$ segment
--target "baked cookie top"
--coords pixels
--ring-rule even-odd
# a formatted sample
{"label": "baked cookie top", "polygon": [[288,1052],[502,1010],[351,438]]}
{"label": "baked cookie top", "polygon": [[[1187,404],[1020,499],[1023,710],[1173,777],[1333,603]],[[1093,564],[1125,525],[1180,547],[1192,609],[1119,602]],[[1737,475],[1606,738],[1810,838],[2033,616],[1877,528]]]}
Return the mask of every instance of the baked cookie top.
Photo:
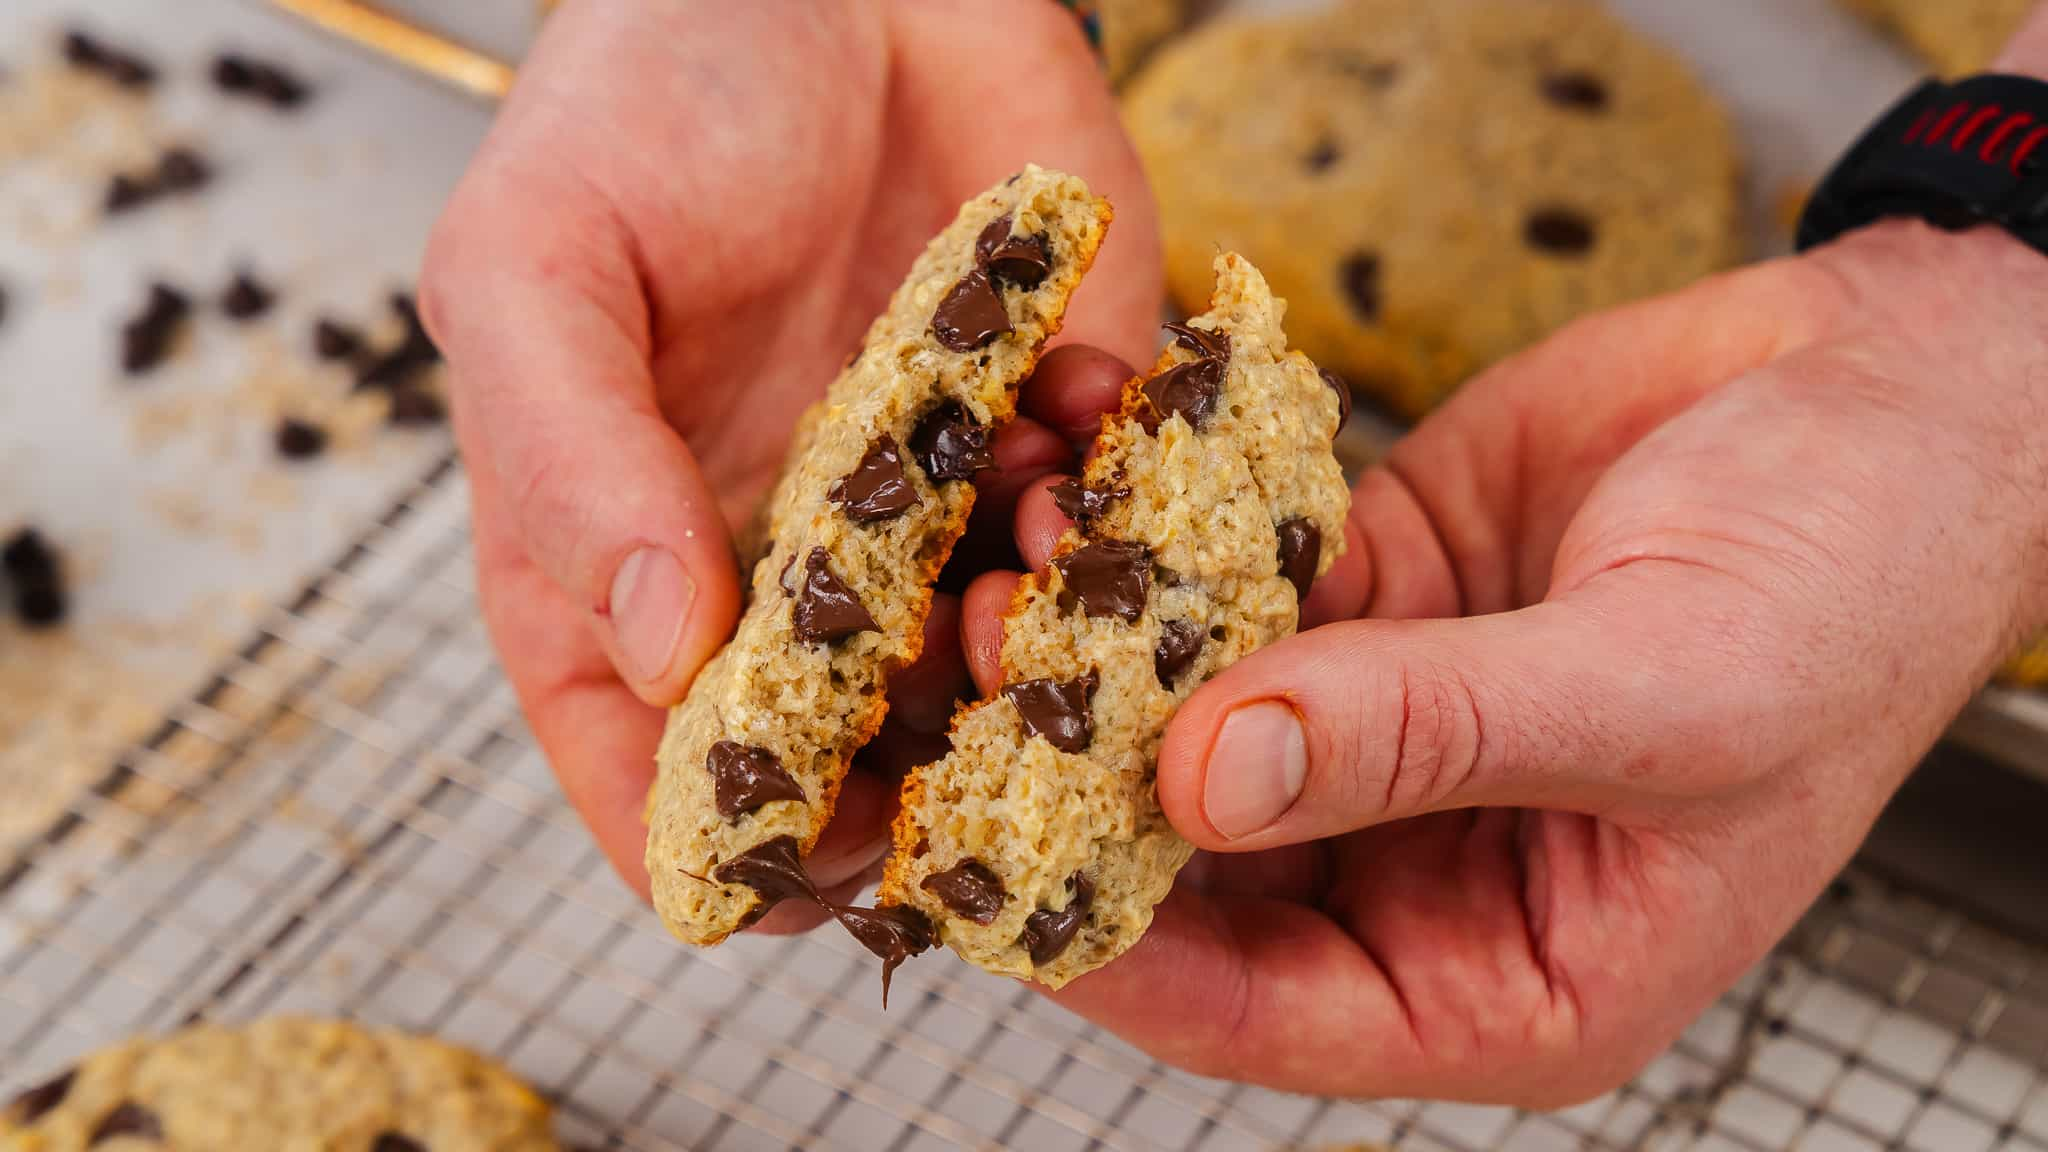
{"label": "baked cookie top", "polygon": [[1239,251],[1258,264],[1289,305],[1289,333],[1308,354],[1409,415],[1420,414],[1471,374],[1586,312],[1676,287],[1733,261],[1739,248],[1736,142],[1727,117],[1681,61],[1585,0],[1350,0],[1326,13],[1299,19],[1213,23],[1165,48],[1128,91],[1126,118],[1159,196],[1172,294],[1190,312],[1207,299],[1209,261],[1219,248]]}
{"label": "baked cookie top", "polygon": [[829,819],[850,758],[882,723],[887,675],[917,657],[934,580],[967,522],[977,475],[993,466],[989,438],[1013,416],[1017,384],[1031,371],[1103,240],[1111,210],[1077,178],[1032,166],[966,204],[920,256],[852,360],[800,425],[792,455],[762,517],[765,552],[753,568],[749,602],[732,641],[709,662],[668,722],[650,795],[647,861],[657,909],[672,932],[695,945],[714,944],[787,895],[803,895],[800,863]]}
{"label": "baked cookie top", "polygon": [[547,1103],[504,1070],[472,1052],[423,1037],[372,1029],[341,1021],[279,1016],[239,1027],[200,1024],[160,1038],[139,1038],[92,1054],[73,1068],[54,1074],[0,1109],[0,1148],[10,1152],[63,1152],[165,1149],[180,1152],[276,1152],[283,1149],[349,1152],[539,1152],[556,1149]]}
{"label": "baked cookie top", "polygon": [[1989,68],[2006,43],[2017,33],[2036,0],[1844,0],[1845,4],[1899,39],[1929,62],[1938,71],[1952,78]]}
{"label": "baked cookie top", "polygon": [[1285,341],[1281,304],[1249,261],[1229,253],[1216,259],[1213,307],[1182,326],[1150,376],[1130,382],[1121,412],[1106,421],[1082,481],[1055,494],[1077,523],[1063,536],[1047,569],[1024,578],[1004,622],[1002,691],[955,716],[950,754],[908,777],[880,902],[916,908],[963,957],[989,970],[1058,986],[1107,962],[1138,941],[1191,850],[1161,814],[1152,778],[1162,734],[1180,702],[1229,663],[1296,630],[1299,598],[1344,549],[1348,492],[1330,445],[1345,412],[1344,392]]}

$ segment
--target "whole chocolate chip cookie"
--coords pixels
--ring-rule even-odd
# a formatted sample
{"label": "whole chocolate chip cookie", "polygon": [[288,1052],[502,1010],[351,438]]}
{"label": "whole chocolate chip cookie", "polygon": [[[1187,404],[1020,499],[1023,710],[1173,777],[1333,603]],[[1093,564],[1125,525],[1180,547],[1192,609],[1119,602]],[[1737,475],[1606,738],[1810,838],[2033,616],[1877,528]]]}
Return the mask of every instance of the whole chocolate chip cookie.
{"label": "whole chocolate chip cookie", "polygon": [[2033,8],[2036,0],[1842,0],[1849,7],[1899,39],[1944,75],[1959,76],[1987,68]]}
{"label": "whole chocolate chip cookie", "polygon": [[369,1029],[343,1021],[279,1017],[240,1027],[197,1025],[163,1037],[133,1040],[92,1054],[70,1069],[52,1070],[0,1107],[0,1149],[42,1152],[155,1148],[183,1152],[273,1152],[278,1149],[332,1149],[344,1152],[551,1152],[556,1148],[547,1103],[508,1073],[474,1053],[423,1037]]}
{"label": "whole chocolate chip cookie", "polygon": [[1676,57],[1640,38],[1588,0],[1350,0],[1330,12],[1293,20],[1217,23],[1167,47],[1129,89],[1124,111],[1159,197],[1172,294],[1190,312],[1207,300],[1210,261],[1218,248],[1240,251],[1259,265],[1288,304],[1288,330],[1305,352],[1401,412],[1419,416],[1472,374],[1580,314],[1676,287],[1731,262],[1738,252],[1737,159],[1729,119]]}
{"label": "whole chocolate chip cookie", "polygon": [[1165,727],[1182,699],[1234,661],[1295,631],[1300,597],[1345,547],[1348,492],[1330,444],[1344,417],[1343,396],[1306,356],[1288,350],[1279,303],[1252,264],[1233,254],[1216,258],[1213,306],[1183,326],[1149,377],[1128,384],[1121,413],[1105,423],[1084,476],[1055,490],[1055,501],[1075,519],[1047,568],[1022,582],[1004,622],[1002,691],[955,716],[951,753],[909,775],[880,897],[883,906],[912,908],[934,923],[942,941],[987,970],[1059,986],[1113,959],[1137,941],[1192,849],[1163,818],[1152,776]]}
{"label": "whole chocolate chip cookie", "polygon": [[[800,864],[830,817],[850,758],[882,723],[887,675],[917,657],[935,578],[966,523],[978,479],[995,467],[990,438],[1014,413],[1017,386],[1030,372],[1104,237],[1111,209],[1072,176],[1032,167],[970,202],[922,254],[853,359],[798,428],[789,463],[759,518],[750,601],[733,640],[701,671],[684,703],[671,712],[649,801],[648,865],[657,909],[672,932],[693,944],[713,945],[782,898],[812,896]],[[889,938],[888,950],[915,953],[920,925],[888,922],[834,907],[865,944]]]}

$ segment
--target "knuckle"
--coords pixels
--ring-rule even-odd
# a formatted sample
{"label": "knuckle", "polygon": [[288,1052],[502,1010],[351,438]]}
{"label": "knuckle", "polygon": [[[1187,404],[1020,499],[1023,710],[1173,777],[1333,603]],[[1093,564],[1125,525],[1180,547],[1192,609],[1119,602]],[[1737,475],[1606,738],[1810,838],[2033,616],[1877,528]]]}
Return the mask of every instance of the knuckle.
{"label": "knuckle", "polygon": [[1388,814],[1411,814],[1429,810],[1460,791],[1478,769],[1487,736],[1476,697],[1468,681],[1453,669],[1431,664],[1407,662],[1392,683],[1399,694],[1397,736],[1385,777],[1385,808]]}

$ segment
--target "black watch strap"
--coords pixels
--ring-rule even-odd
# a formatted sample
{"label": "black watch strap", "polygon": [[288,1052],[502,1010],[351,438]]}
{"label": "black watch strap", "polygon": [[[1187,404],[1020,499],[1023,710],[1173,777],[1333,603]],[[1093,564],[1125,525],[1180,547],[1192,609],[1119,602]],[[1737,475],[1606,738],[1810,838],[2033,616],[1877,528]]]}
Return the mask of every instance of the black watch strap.
{"label": "black watch strap", "polygon": [[1917,217],[1951,231],[1983,224],[1998,224],[2035,249],[2048,254],[2048,83],[2021,76],[1984,74],[1949,85],[1928,80],[1892,108],[1834,168],[1813,195],[1800,221],[1796,245],[1803,251],[1890,216]]}

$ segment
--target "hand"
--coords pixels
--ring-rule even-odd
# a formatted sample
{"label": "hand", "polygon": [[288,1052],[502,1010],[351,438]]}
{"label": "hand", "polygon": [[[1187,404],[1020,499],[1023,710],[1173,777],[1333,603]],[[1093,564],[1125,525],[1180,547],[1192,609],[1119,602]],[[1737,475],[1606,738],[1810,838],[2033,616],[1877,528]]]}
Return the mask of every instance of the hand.
{"label": "hand", "polygon": [[[1161,274],[1149,196],[1096,64],[1072,20],[1054,4],[966,0],[581,0],[557,12],[434,236],[424,279],[424,317],[453,364],[455,421],[471,484],[481,606],[510,678],[563,787],[621,873],[644,893],[642,809],[663,714],[732,629],[742,591],[732,538],[772,482],[797,414],[823,391],[918,251],[965,200],[1031,160],[1077,173],[1114,201],[1120,220],[1069,320],[1072,336],[1137,356],[1151,347]],[[842,792],[839,817],[810,861],[822,885],[851,879],[880,856],[891,787],[859,772]],[[943,729],[962,676],[951,603],[936,606],[924,661],[899,677],[897,713],[915,727]],[[1017,487],[1067,459],[1062,439],[1022,419],[997,442],[1005,479],[987,487],[976,519],[989,518],[1004,541]]]}
{"label": "hand", "polygon": [[[2042,257],[1989,229],[1956,236],[1892,222],[1812,255],[1737,272],[1672,296],[1586,320],[1474,381],[1357,485],[1349,556],[1315,587],[1308,620],[1339,618],[1249,657],[1194,694],[1172,723],[1157,769],[1161,802],[1176,827],[1202,850],[1138,947],[1057,998],[1164,1059],[1212,1075],[1319,1093],[1465,1098],[1550,1107],[1608,1090],[1640,1067],[1775,941],[1853,852],[1884,802],[2005,651],[2048,615],[2048,279]],[[994,687],[995,615],[1012,578],[987,575],[966,596],[969,653],[984,692]],[[1036,566],[1066,521],[1035,488],[1020,501],[1019,548]]]}

